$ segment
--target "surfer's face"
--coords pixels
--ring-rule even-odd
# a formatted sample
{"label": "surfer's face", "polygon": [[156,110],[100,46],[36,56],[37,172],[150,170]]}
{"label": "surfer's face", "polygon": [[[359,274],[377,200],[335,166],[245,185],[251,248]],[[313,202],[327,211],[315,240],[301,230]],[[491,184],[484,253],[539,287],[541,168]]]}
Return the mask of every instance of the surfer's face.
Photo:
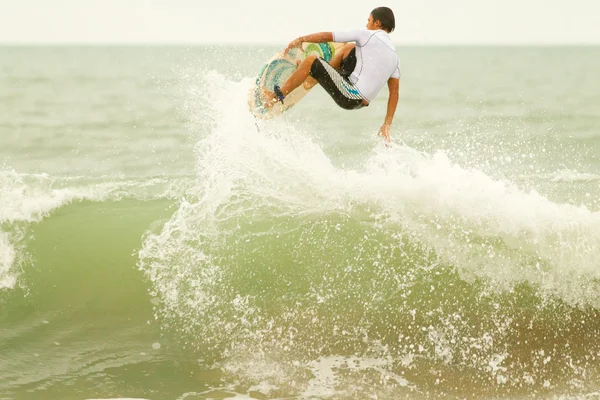
{"label": "surfer's face", "polygon": [[372,15],[369,15],[368,21],[366,27],[369,30],[375,30],[380,29],[381,22],[379,21],[374,21]]}

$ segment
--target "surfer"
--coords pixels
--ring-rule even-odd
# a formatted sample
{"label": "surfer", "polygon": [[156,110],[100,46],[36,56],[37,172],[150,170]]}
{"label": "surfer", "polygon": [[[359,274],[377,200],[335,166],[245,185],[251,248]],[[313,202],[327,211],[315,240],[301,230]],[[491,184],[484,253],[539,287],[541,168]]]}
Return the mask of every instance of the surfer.
{"label": "surfer", "polygon": [[349,110],[355,110],[369,105],[387,82],[389,93],[386,116],[378,134],[388,142],[390,141],[390,129],[398,101],[400,71],[398,55],[389,35],[395,28],[395,16],[389,7],[378,7],[371,12],[368,18],[366,29],[315,33],[297,38],[290,42],[284,52],[288,52],[293,48],[301,47],[303,42],[319,43],[330,42],[354,42],[347,44],[332,58],[330,63],[315,55],[309,55],[299,64],[297,69],[281,87],[275,85],[272,92],[264,90],[265,106],[270,107],[278,101],[284,102],[285,96],[302,84],[309,88],[319,83],[340,107]]}

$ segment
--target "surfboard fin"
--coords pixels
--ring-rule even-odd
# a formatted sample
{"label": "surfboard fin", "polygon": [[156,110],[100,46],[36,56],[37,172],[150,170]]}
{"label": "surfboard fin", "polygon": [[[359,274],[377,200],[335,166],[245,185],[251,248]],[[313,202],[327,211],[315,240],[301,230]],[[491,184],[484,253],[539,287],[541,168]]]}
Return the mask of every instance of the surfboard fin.
{"label": "surfboard fin", "polygon": [[274,85],[274,92],[278,100],[283,104],[283,99],[284,101],[285,96],[278,85]]}

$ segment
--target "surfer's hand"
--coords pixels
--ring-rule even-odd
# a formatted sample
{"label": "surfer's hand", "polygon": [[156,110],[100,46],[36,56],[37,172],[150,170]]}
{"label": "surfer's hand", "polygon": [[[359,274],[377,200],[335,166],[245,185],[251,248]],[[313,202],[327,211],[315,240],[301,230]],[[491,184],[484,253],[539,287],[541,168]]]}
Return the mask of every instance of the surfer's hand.
{"label": "surfer's hand", "polygon": [[378,136],[383,137],[383,138],[386,143],[390,143],[391,140],[390,135],[390,124],[388,123],[384,123],[381,127],[378,133]]}
{"label": "surfer's hand", "polygon": [[296,38],[290,42],[284,51],[284,54],[286,54],[292,49],[301,47],[301,46],[303,42],[301,39],[302,38]]}

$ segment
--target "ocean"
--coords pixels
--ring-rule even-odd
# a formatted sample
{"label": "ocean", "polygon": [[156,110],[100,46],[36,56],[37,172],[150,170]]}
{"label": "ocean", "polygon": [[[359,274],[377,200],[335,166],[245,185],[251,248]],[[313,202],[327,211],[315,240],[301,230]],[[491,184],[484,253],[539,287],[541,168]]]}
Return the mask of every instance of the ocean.
{"label": "ocean", "polygon": [[154,400],[235,399],[600,399],[600,47],[397,47],[401,60],[400,99],[388,148],[377,135],[386,111],[387,87],[367,109],[342,111],[319,86],[280,118],[257,122],[247,110],[248,93],[263,63],[278,50],[278,46],[0,46],[0,399],[70,399],[131,398]]}

